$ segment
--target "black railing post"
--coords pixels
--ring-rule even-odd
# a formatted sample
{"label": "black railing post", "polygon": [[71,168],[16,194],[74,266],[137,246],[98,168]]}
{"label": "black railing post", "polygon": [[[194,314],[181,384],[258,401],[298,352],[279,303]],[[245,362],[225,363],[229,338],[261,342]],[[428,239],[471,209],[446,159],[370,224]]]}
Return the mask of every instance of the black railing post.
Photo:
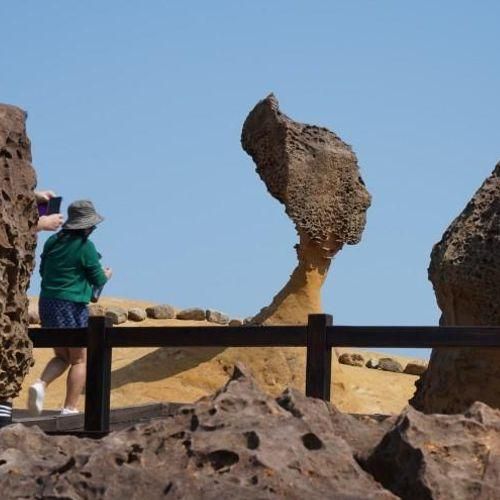
{"label": "black railing post", "polygon": [[326,401],[330,401],[331,369],[331,362],[332,350],[327,343],[327,327],[332,325],[332,316],[325,314],[312,314],[308,316],[307,337],[307,351],[306,374],[306,396],[322,399]]}
{"label": "black railing post", "polygon": [[110,410],[111,374],[112,348],[108,338],[110,334],[108,328],[111,328],[112,324],[109,319],[103,316],[89,317],[87,347],[86,389],[85,392],[85,417],[84,430],[90,432],[109,432]]}

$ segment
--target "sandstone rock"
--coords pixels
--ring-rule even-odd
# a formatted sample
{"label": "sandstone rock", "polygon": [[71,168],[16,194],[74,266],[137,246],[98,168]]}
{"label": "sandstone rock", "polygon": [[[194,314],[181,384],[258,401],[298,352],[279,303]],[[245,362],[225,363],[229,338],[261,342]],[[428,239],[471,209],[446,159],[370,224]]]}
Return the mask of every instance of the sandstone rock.
{"label": "sandstone rock", "polygon": [[272,196],[283,204],[286,212],[295,225],[299,238],[297,247],[298,265],[285,286],[274,298],[271,304],[254,317],[253,324],[306,324],[308,314],[321,312],[320,290],[327,274],[332,258],[345,244],[355,244],[359,242],[366,222],[366,212],[371,202],[371,198],[361,178],[356,157],[351,147],[328,129],[295,122],[280,111],[277,99],[271,94],[256,105],[244,122],[241,139],[242,147],[252,158],[256,164],[258,173]]}
{"label": "sandstone rock", "polygon": [[205,320],[206,316],[205,310],[200,308],[189,308],[181,310],[177,313],[176,318],[180,320],[186,320],[201,321]]}
{"label": "sandstone rock", "polygon": [[241,326],[243,325],[243,321],[240,319],[231,319],[229,322],[228,326],[234,327],[237,326]]}
{"label": "sandstone rock", "polygon": [[230,319],[229,316],[221,312],[214,310],[209,309],[207,310],[206,311],[206,319],[207,321],[219,324],[224,325],[228,324]]}
{"label": "sandstone rock", "polygon": [[175,310],[171,305],[163,304],[161,305],[157,305],[151,306],[146,308],[146,313],[149,318],[156,319],[174,319],[176,315]]}
{"label": "sandstone rock", "polygon": [[105,307],[99,304],[95,303],[89,303],[87,307],[89,312],[89,316],[104,316],[106,315],[106,311]]}
{"label": "sandstone rock", "polygon": [[399,418],[393,430],[387,434],[363,465],[379,482],[401,498],[416,499],[465,499],[478,498],[491,499],[500,498],[500,454],[500,413],[480,403],[475,403],[465,415],[424,415],[409,407]]}
{"label": "sandstone rock", "polygon": [[412,375],[419,375],[419,376],[423,374],[427,368],[427,364],[420,362],[408,362],[404,370],[404,373]]}
{"label": "sandstone rock", "polygon": [[253,318],[254,317],[246,317],[245,319],[244,317],[243,323],[244,325],[248,325],[252,324]]}
{"label": "sandstone rock", "polygon": [[26,113],[17,107],[0,104],[0,178],[1,184],[0,223],[0,400],[9,399],[16,397],[26,374],[32,363],[32,345],[28,337],[28,299],[26,294],[34,264],[38,216],[34,190],[36,183],[35,172],[31,164],[31,146],[25,130]]}
{"label": "sandstone rock", "polygon": [[[500,325],[500,162],[462,212],[451,224],[445,232],[441,240],[432,250],[429,274],[442,315],[440,325]],[[500,407],[500,349],[490,348],[438,348],[433,350],[428,368],[417,384],[417,390],[411,404],[425,412],[454,413],[463,411],[476,400],[482,401],[493,407]]]}
{"label": "sandstone rock", "polygon": [[128,319],[132,321],[139,322],[140,322],[146,319],[147,315],[145,310],[141,308],[132,308],[128,310]]}
{"label": "sandstone rock", "polygon": [[214,395],[182,408],[169,418],[136,425],[126,430],[116,432],[101,440],[80,439],[70,436],[47,436],[35,427],[12,426],[0,431],[0,489],[4,498],[66,498],[128,498],[132,494],[134,498],[242,499],[271,498],[303,499],[307,498],[370,499],[396,499],[394,495],[380,486],[355,461],[351,447],[336,432],[331,419],[331,407],[317,399],[289,407],[262,393],[243,369],[236,369],[232,379]]}
{"label": "sandstone rock", "polygon": [[378,360],[378,364],[377,368],[381,370],[394,372],[401,373],[403,372],[403,368],[399,362],[391,358],[381,358]]}
{"label": "sandstone rock", "polygon": [[365,365],[365,361],[363,356],[361,354],[355,353],[344,353],[340,355],[338,359],[340,363],[353,366],[361,367]]}
{"label": "sandstone rock", "polygon": [[379,360],[375,358],[370,358],[367,362],[365,366],[368,368],[377,369],[379,366]]}
{"label": "sandstone rock", "polygon": [[30,325],[39,325],[40,323],[40,319],[39,315],[38,310],[33,308],[29,308],[28,313],[28,320]]}
{"label": "sandstone rock", "polygon": [[127,312],[125,309],[118,307],[111,307],[106,309],[106,317],[111,319],[112,323],[115,325],[121,324],[126,322],[128,318]]}

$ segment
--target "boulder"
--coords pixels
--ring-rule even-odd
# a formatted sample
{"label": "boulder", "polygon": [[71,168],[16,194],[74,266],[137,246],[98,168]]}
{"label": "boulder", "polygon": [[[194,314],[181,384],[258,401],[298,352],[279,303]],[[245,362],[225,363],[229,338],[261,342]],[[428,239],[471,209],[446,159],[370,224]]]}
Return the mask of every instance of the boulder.
{"label": "boulder", "polygon": [[[489,326],[500,325],[500,162],[458,216],[454,219],[432,251],[428,273],[434,289],[438,305],[442,312],[440,324],[444,326],[466,325]],[[417,390],[410,403],[415,407],[427,413],[455,413],[465,411],[474,401],[482,401],[493,407],[500,408],[500,348],[439,348],[433,349],[428,368],[417,383]]]}
{"label": "boulder", "polygon": [[221,312],[214,310],[210,309],[206,310],[206,320],[210,322],[215,323],[222,325],[224,325],[228,324],[230,320],[229,316]]}
{"label": "boulder", "polygon": [[34,308],[29,308],[28,313],[28,320],[30,325],[39,325],[40,323],[40,318],[38,310]]}
{"label": "boulder", "polygon": [[168,418],[138,424],[100,439],[79,439],[73,436],[48,436],[37,428],[15,425],[0,431],[0,488],[3,498],[126,498],[142,498],[237,499],[248,500],[257,498],[276,499],[334,498],[343,499],[396,499],[394,495],[379,485],[356,461],[351,447],[336,430],[331,418],[332,408],[320,400],[295,401],[295,407],[279,402],[262,392],[240,366],[227,384],[213,395],[180,408]]}
{"label": "boulder", "polygon": [[89,312],[89,316],[105,316],[106,314],[106,308],[103,306],[97,303],[89,303],[87,307]]}
{"label": "boulder", "polygon": [[377,368],[384,371],[389,371],[394,372],[401,373],[403,372],[403,368],[401,364],[397,361],[391,358],[387,358],[385,357],[379,359]]}
{"label": "boulder", "polygon": [[339,357],[338,359],[341,364],[351,365],[352,366],[363,367],[365,364],[365,360],[363,356],[361,354],[357,353],[342,353]]}
{"label": "boulder", "polygon": [[181,310],[177,313],[176,318],[180,320],[184,320],[203,321],[206,319],[206,313],[204,309],[198,308],[189,308]]}
{"label": "boulder", "polygon": [[370,358],[366,363],[366,365],[365,365],[367,368],[376,369],[379,367],[379,360],[375,358]]}
{"label": "boulder", "polygon": [[409,362],[404,369],[404,373],[407,374],[413,375],[417,375],[419,376],[423,374],[427,368],[427,364],[422,362]]}
{"label": "boulder", "polygon": [[493,499],[500,498],[500,413],[481,403],[476,403],[463,415],[425,415],[409,407],[398,419],[393,429],[389,431],[362,465],[370,473],[384,486],[400,497],[407,499]]}
{"label": "boulder", "polygon": [[161,304],[163,305],[158,305],[150,306],[146,308],[146,313],[149,318],[156,319],[174,319],[176,315],[175,310],[171,305],[165,304]]}
{"label": "boulder", "polygon": [[143,321],[146,319],[147,315],[145,310],[141,308],[135,307],[134,308],[130,308],[128,311],[128,318],[130,321],[139,322]]}
{"label": "boulder", "polygon": [[25,127],[26,113],[17,107],[0,104],[0,180],[1,192],[0,215],[0,401],[15,398],[19,393],[24,379],[33,362],[32,353],[32,344],[28,336],[29,319],[27,290],[35,261],[36,234],[38,219],[37,206],[34,193],[36,182],[36,175],[31,163],[31,146]]}
{"label": "boulder", "polygon": [[114,307],[110,307],[106,309],[106,317],[110,319],[114,325],[125,323],[128,319],[127,310],[116,306]]}
{"label": "boulder", "polygon": [[243,325],[243,321],[240,319],[231,319],[229,322],[228,326],[232,327],[241,326]]}

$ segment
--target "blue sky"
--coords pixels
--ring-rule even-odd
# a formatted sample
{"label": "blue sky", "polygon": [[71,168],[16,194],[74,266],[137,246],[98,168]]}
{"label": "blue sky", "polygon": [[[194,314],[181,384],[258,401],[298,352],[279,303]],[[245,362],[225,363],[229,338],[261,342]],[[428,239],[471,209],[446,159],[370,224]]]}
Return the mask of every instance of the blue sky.
{"label": "blue sky", "polygon": [[[271,91],[275,93],[284,112],[297,121],[325,126],[339,134],[356,151],[364,180],[374,198],[361,244],[345,247],[335,259],[323,292],[324,308],[340,324],[381,325],[437,324],[439,313],[426,272],[432,247],[500,159],[498,126],[500,77],[498,25],[500,5],[497,1],[424,1],[416,3],[396,1],[263,1],[171,2],[156,0],[141,3],[120,0],[73,2],[27,0],[1,3],[0,60],[0,101],[20,106],[29,112],[28,127],[40,187],[51,187],[64,197],[64,207],[75,198],[91,198],[107,219],[93,237],[107,264],[116,272],[105,293],[169,303],[179,307],[199,306],[214,307],[241,318],[256,313],[282,287],[295,265],[295,232],[281,205],[269,195],[240,144],[241,125],[251,108]],[[34,276],[31,292],[38,293],[39,281]]]}

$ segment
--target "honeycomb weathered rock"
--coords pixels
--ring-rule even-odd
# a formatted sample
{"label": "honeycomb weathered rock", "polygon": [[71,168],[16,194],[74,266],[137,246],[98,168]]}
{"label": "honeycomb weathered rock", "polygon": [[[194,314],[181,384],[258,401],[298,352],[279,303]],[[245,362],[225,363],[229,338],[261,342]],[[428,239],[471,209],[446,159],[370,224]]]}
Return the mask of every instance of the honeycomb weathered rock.
{"label": "honeycomb weathered rock", "polygon": [[22,381],[32,363],[31,344],[27,334],[28,322],[28,301],[26,293],[33,268],[36,242],[36,227],[38,219],[34,189],[36,182],[36,175],[31,163],[31,146],[25,130],[26,113],[17,107],[0,104],[0,176],[1,180],[0,221],[0,401],[15,397],[20,390]]}
{"label": "honeycomb weathered rock", "polygon": [[294,223],[300,240],[296,248],[299,262],[288,283],[274,299],[272,304],[263,310],[253,319],[253,323],[305,323],[308,314],[321,312],[320,291],[333,256],[345,244],[355,244],[359,242],[366,222],[366,212],[372,200],[360,175],[356,157],[351,147],[342,141],[337,135],[325,128],[295,122],[281,112],[275,97],[271,94],[256,105],[244,122],[241,141],[243,149],[252,157],[257,166],[257,172],[266,185],[270,193],[285,206],[285,211]]}
{"label": "honeycomb weathered rock", "polygon": [[[440,241],[432,249],[429,278],[433,284],[438,304],[442,312],[441,325],[500,326],[500,162],[482,185],[460,215],[452,222]],[[462,411],[475,401],[482,401],[493,407],[500,408],[500,348],[440,348],[433,350],[428,369],[417,383],[417,392],[411,403],[417,408],[427,413],[456,413]]]}

